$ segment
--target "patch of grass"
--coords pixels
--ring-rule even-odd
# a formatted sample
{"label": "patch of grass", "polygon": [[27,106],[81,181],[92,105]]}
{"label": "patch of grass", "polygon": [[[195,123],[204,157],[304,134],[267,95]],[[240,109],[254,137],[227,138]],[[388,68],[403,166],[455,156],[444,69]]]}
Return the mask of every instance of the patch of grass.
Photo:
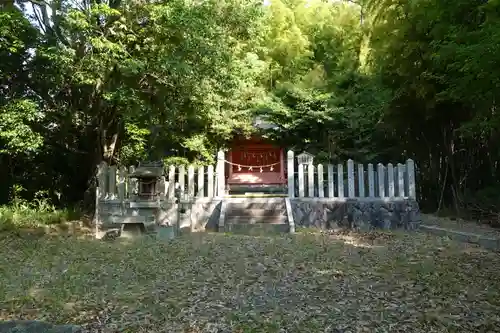
{"label": "patch of grass", "polygon": [[225,234],[197,234],[185,235],[169,242],[161,242],[145,237],[133,241],[111,242],[62,238],[28,240],[5,235],[0,237],[0,319],[41,319],[58,323],[77,323],[96,330],[100,328],[108,332],[498,332],[500,307],[500,255],[427,234],[394,232],[362,234],[323,234],[313,233],[267,237],[254,237]]}
{"label": "patch of grass", "polygon": [[34,228],[44,226],[59,224],[69,221],[77,220],[81,217],[81,213],[76,210],[70,209],[57,209],[53,206],[48,204],[44,201],[29,202],[20,200],[16,200],[11,205],[0,206],[0,231],[11,231],[26,228]]}

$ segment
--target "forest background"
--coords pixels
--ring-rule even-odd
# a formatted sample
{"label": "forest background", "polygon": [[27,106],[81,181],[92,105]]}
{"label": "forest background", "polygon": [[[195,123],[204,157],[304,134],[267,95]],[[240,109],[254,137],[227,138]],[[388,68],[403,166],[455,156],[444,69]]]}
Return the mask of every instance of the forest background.
{"label": "forest background", "polygon": [[500,90],[500,0],[361,0],[357,1],[283,0],[260,1],[246,0],[108,0],[34,0],[17,2],[2,1],[0,18],[0,201],[5,217],[24,211],[66,212],[60,216],[91,210],[96,166],[101,162],[129,165],[142,160],[166,159],[170,163],[212,163],[216,151],[227,144],[234,133],[252,133],[251,120],[257,115],[265,115],[280,127],[266,134],[287,148],[314,153],[320,162],[341,162],[351,158],[358,162],[397,162],[412,158],[417,164],[417,194],[422,210],[477,218],[499,225],[500,199],[500,115],[496,105]]}

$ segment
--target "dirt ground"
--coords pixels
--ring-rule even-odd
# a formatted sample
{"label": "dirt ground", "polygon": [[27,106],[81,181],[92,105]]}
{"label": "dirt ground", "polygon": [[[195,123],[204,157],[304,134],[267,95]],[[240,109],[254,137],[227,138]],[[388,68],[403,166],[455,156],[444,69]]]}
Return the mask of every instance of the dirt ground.
{"label": "dirt ground", "polygon": [[100,329],[104,332],[386,332],[500,332],[500,255],[421,232],[403,233],[377,233],[364,234],[304,234],[257,237],[204,233],[183,236],[167,243],[146,237],[140,239],[108,242],[71,237],[27,239],[18,236],[1,235],[0,242],[0,320],[17,319],[35,319],[58,323],[80,324],[89,329]]}
{"label": "dirt ground", "polygon": [[496,238],[500,238],[500,229],[495,229],[490,227],[490,226],[473,221],[468,221],[461,219],[452,219],[444,217],[438,217],[433,215],[427,214],[422,214],[422,224],[440,227],[454,230],[461,231],[483,235],[487,237]]}

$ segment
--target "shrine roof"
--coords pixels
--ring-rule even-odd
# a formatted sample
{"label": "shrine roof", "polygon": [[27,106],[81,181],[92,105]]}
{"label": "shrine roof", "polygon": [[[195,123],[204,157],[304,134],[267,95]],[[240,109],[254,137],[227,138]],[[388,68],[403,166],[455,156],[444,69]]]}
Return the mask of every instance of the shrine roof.
{"label": "shrine roof", "polygon": [[260,129],[275,129],[279,127],[275,124],[266,119],[262,116],[256,116],[253,121],[253,126],[254,126]]}

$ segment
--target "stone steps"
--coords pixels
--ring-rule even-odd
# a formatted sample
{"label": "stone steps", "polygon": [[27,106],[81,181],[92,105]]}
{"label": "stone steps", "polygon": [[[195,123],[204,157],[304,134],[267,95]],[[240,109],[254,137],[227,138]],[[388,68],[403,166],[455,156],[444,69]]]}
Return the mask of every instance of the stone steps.
{"label": "stone steps", "polygon": [[228,191],[230,195],[247,195],[252,193],[257,194],[264,194],[273,195],[286,194],[287,192],[286,187],[282,185],[260,185],[238,184],[231,184]]}
{"label": "stone steps", "polygon": [[264,208],[248,208],[236,207],[232,206],[225,212],[229,216],[236,216],[259,217],[265,217],[282,216],[286,216],[286,208],[277,207],[275,208],[268,207]]}
{"label": "stone steps", "polygon": [[234,224],[287,224],[288,220],[287,216],[282,215],[274,216],[256,216],[258,217],[252,216],[236,216],[232,215],[228,220],[227,223]]}
{"label": "stone steps", "polygon": [[224,225],[224,230],[230,232],[257,235],[269,233],[280,233],[289,231],[288,218],[286,212],[285,198],[251,198],[226,198],[226,207]]}
{"label": "stone steps", "polygon": [[229,211],[231,208],[250,209],[273,209],[271,210],[280,209],[286,209],[284,198],[278,197],[271,197],[267,198],[259,197],[238,197],[236,198],[225,198],[227,205]]}
{"label": "stone steps", "polygon": [[241,234],[253,236],[264,236],[272,234],[280,234],[289,232],[289,224],[278,224],[258,223],[253,224],[231,224],[227,225],[225,231],[230,232],[236,234]]}

